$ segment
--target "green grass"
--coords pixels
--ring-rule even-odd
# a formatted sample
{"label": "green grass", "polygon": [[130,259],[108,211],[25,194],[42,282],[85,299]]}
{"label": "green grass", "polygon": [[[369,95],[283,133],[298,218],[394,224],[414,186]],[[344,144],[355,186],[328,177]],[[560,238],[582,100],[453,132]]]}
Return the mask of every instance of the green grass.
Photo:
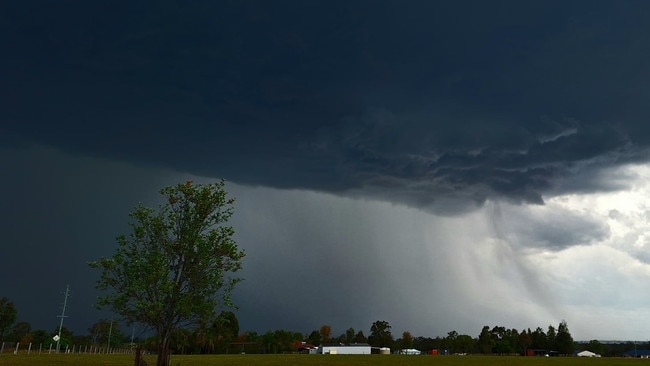
{"label": "green grass", "polygon": [[[172,355],[172,366],[208,366],[213,365],[246,366],[342,366],[350,365],[361,366],[517,366],[580,366],[584,365],[613,366],[650,365],[650,360],[629,359],[621,358],[595,358],[561,357],[557,358],[508,356],[416,356],[394,355],[193,355],[189,356],[181,355]],[[0,356],[0,365],[23,366],[68,366],[72,365],[95,366],[132,366],[134,362],[134,355],[78,354],[24,354],[14,355],[10,353],[5,353]],[[144,358],[150,366],[155,366],[155,355],[145,355]]]}

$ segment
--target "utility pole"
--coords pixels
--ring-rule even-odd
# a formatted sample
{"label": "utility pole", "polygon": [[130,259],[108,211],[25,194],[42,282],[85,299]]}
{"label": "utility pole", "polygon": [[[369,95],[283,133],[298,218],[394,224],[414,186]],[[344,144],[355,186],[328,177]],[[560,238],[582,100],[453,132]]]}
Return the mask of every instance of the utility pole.
{"label": "utility pole", "polygon": [[112,333],[112,329],[113,319],[111,319],[109,330],[107,346],[107,353],[110,352],[110,342]]}
{"label": "utility pole", "polygon": [[56,348],[57,354],[60,350],[60,345],[61,335],[64,318],[66,317],[65,312],[67,305],[67,301],[69,294],[69,285],[67,285],[66,288],[63,307],[61,315],[56,317],[61,318],[60,323],[58,334],[56,338],[57,345]]}

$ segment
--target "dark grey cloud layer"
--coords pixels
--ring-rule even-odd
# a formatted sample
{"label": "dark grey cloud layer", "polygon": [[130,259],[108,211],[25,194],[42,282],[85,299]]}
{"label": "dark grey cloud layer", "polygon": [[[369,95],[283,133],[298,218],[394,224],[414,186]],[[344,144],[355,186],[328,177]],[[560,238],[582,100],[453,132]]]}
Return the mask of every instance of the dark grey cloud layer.
{"label": "dark grey cloud layer", "polygon": [[223,177],[242,183],[373,196],[443,212],[453,212],[481,204],[491,196],[521,202],[542,203],[542,195],[569,190],[607,189],[606,182],[579,178],[598,176],[598,169],[646,158],[650,138],[647,107],[650,5],[643,2],[573,1],[547,1],[538,3],[465,1],[444,3],[426,1],[396,2],[267,1],[175,2],[57,2],[19,1],[0,4],[3,56],[0,60],[0,132],[16,141],[31,140],[71,151]]}
{"label": "dark grey cloud layer", "polygon": [[3,178],[0,182],[0,189],[3,193],[0,211],[2,239],[0,261],[0,297],[8,297],[17,307],[19,321],[29,322],[33,328],[54,331],[59,324],[66,286],[70,284],[71,292],[64,326],[79,335],[87,333],[87,329],[99,319],[112,317],[111,313],[97,310],[94,306],[98,292],[93,288],[98,276],[86,263],[101,256],[109,256],[115,251],[115,236],[128,231],[128,214],[138,202],[151,202],[158,197],[153,187],[168,184],[165,172],[87,157],[71,158],[54,149],[31,146],[23,150],[0,147],[0,162]]}

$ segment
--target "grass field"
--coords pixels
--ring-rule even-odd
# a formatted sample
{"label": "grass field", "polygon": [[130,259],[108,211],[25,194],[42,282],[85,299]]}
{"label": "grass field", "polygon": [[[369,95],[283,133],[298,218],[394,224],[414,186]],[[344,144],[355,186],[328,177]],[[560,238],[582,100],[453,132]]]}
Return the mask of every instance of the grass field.
{"label": "grass field", "polygon": [[[650,360],[618,358],[580,358],[576,357],[558,358],[505,356],[424,356],[386,355],[207,355],[177,356],[173,355],[171,365],[176,366],[208,366],[213,365],[246,366],[334,366],[342,365],[377,366],[517,366],[536,366],[540,365],[549,366],[580,366],[584,365],[615,366],[650,365]],[[94,366],[132,366],[134,362],[133,355],[50,354],[16,355],[5,353],[0,356],[0,365],[23,366],[69,366],[73,365]],[[150,366],[155,365],[155,356],[147,355],[143,357]]]}

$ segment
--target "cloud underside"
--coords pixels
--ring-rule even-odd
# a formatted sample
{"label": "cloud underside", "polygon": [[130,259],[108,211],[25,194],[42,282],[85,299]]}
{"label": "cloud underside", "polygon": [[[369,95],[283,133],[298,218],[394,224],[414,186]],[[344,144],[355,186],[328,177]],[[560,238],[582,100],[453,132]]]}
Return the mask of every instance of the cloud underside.
{"label": "cloud underside", "polygon": [[[160,135],[159,129],[168,129],[167,125],[153,125],[135,131],[125,130],[120,137],[115,136],[106,141],[95,132],[88,132],[81,140],[64,137],[60,140],[44,141],[74,151],[192,172],[196,174],[220,176],[239,183],[282,188],[300,188],[354,196],[374,198],[405,204],[443,214],[452,214],[478,208],[490,199],[521,203],[544,204],[544,197],[570,192],[610,191],[625,188],[623,180],[612,179],[608,172],[620,165],[647,159],[647,149],[642,145],[632,143],[622,130],[585,125],[577,127],[574,120],[544,123],[537,121],[535,128],[545,131],[534,133],[523,128],[501,124],[497,121],[486,121],[480,126],[465,126],[463,118],[447,119],[426,115],[416,117],[395,115],[386,111],[375,111],[363,117],[362,121],[345,121],[332,128],[316,130],[312,135],[295,138],[283,136],[276,141],[264,131],[256,131],[258,126],[249,126],[247,130],[229,127],[196,125],[189,134],[203,133],[209,136],[190,141],[191,136],[178,136],[174,130]],[[277,126],[281,134],[290,135],[294,125]],[[171,126],[181,122],[169,122]]]}
{"label": "cloud underside", "polygon": [[[1,85],[4,135],[70,151],[225,178],[240,183],[282,188],[298,188],[383,199],[448,214],[470,211],[493,199],[539,204],[547,197],[566,192],[605,191],[622,188],[603,175],[610,167],[646,159],[650,138],[643,90],[649,81],[644,59],[648,23],[620,8],[596,3],[590,11],[552,2],[541,5],[510,4],[496,13],[479,2],[467,2],[460,20],[455,6],[423,4],[412,7],[363,3],[315,5],[311,8],[292,3],[286,12],[273,3],[249,7],[233,3],[140,6],[136,4],[88,5],[44,4],[36,9],[5,3],[0,21],[4,25],[9,57],[0,60],[0,68],[10,71]],[[604,13],[612,26],[601,26]]]}

